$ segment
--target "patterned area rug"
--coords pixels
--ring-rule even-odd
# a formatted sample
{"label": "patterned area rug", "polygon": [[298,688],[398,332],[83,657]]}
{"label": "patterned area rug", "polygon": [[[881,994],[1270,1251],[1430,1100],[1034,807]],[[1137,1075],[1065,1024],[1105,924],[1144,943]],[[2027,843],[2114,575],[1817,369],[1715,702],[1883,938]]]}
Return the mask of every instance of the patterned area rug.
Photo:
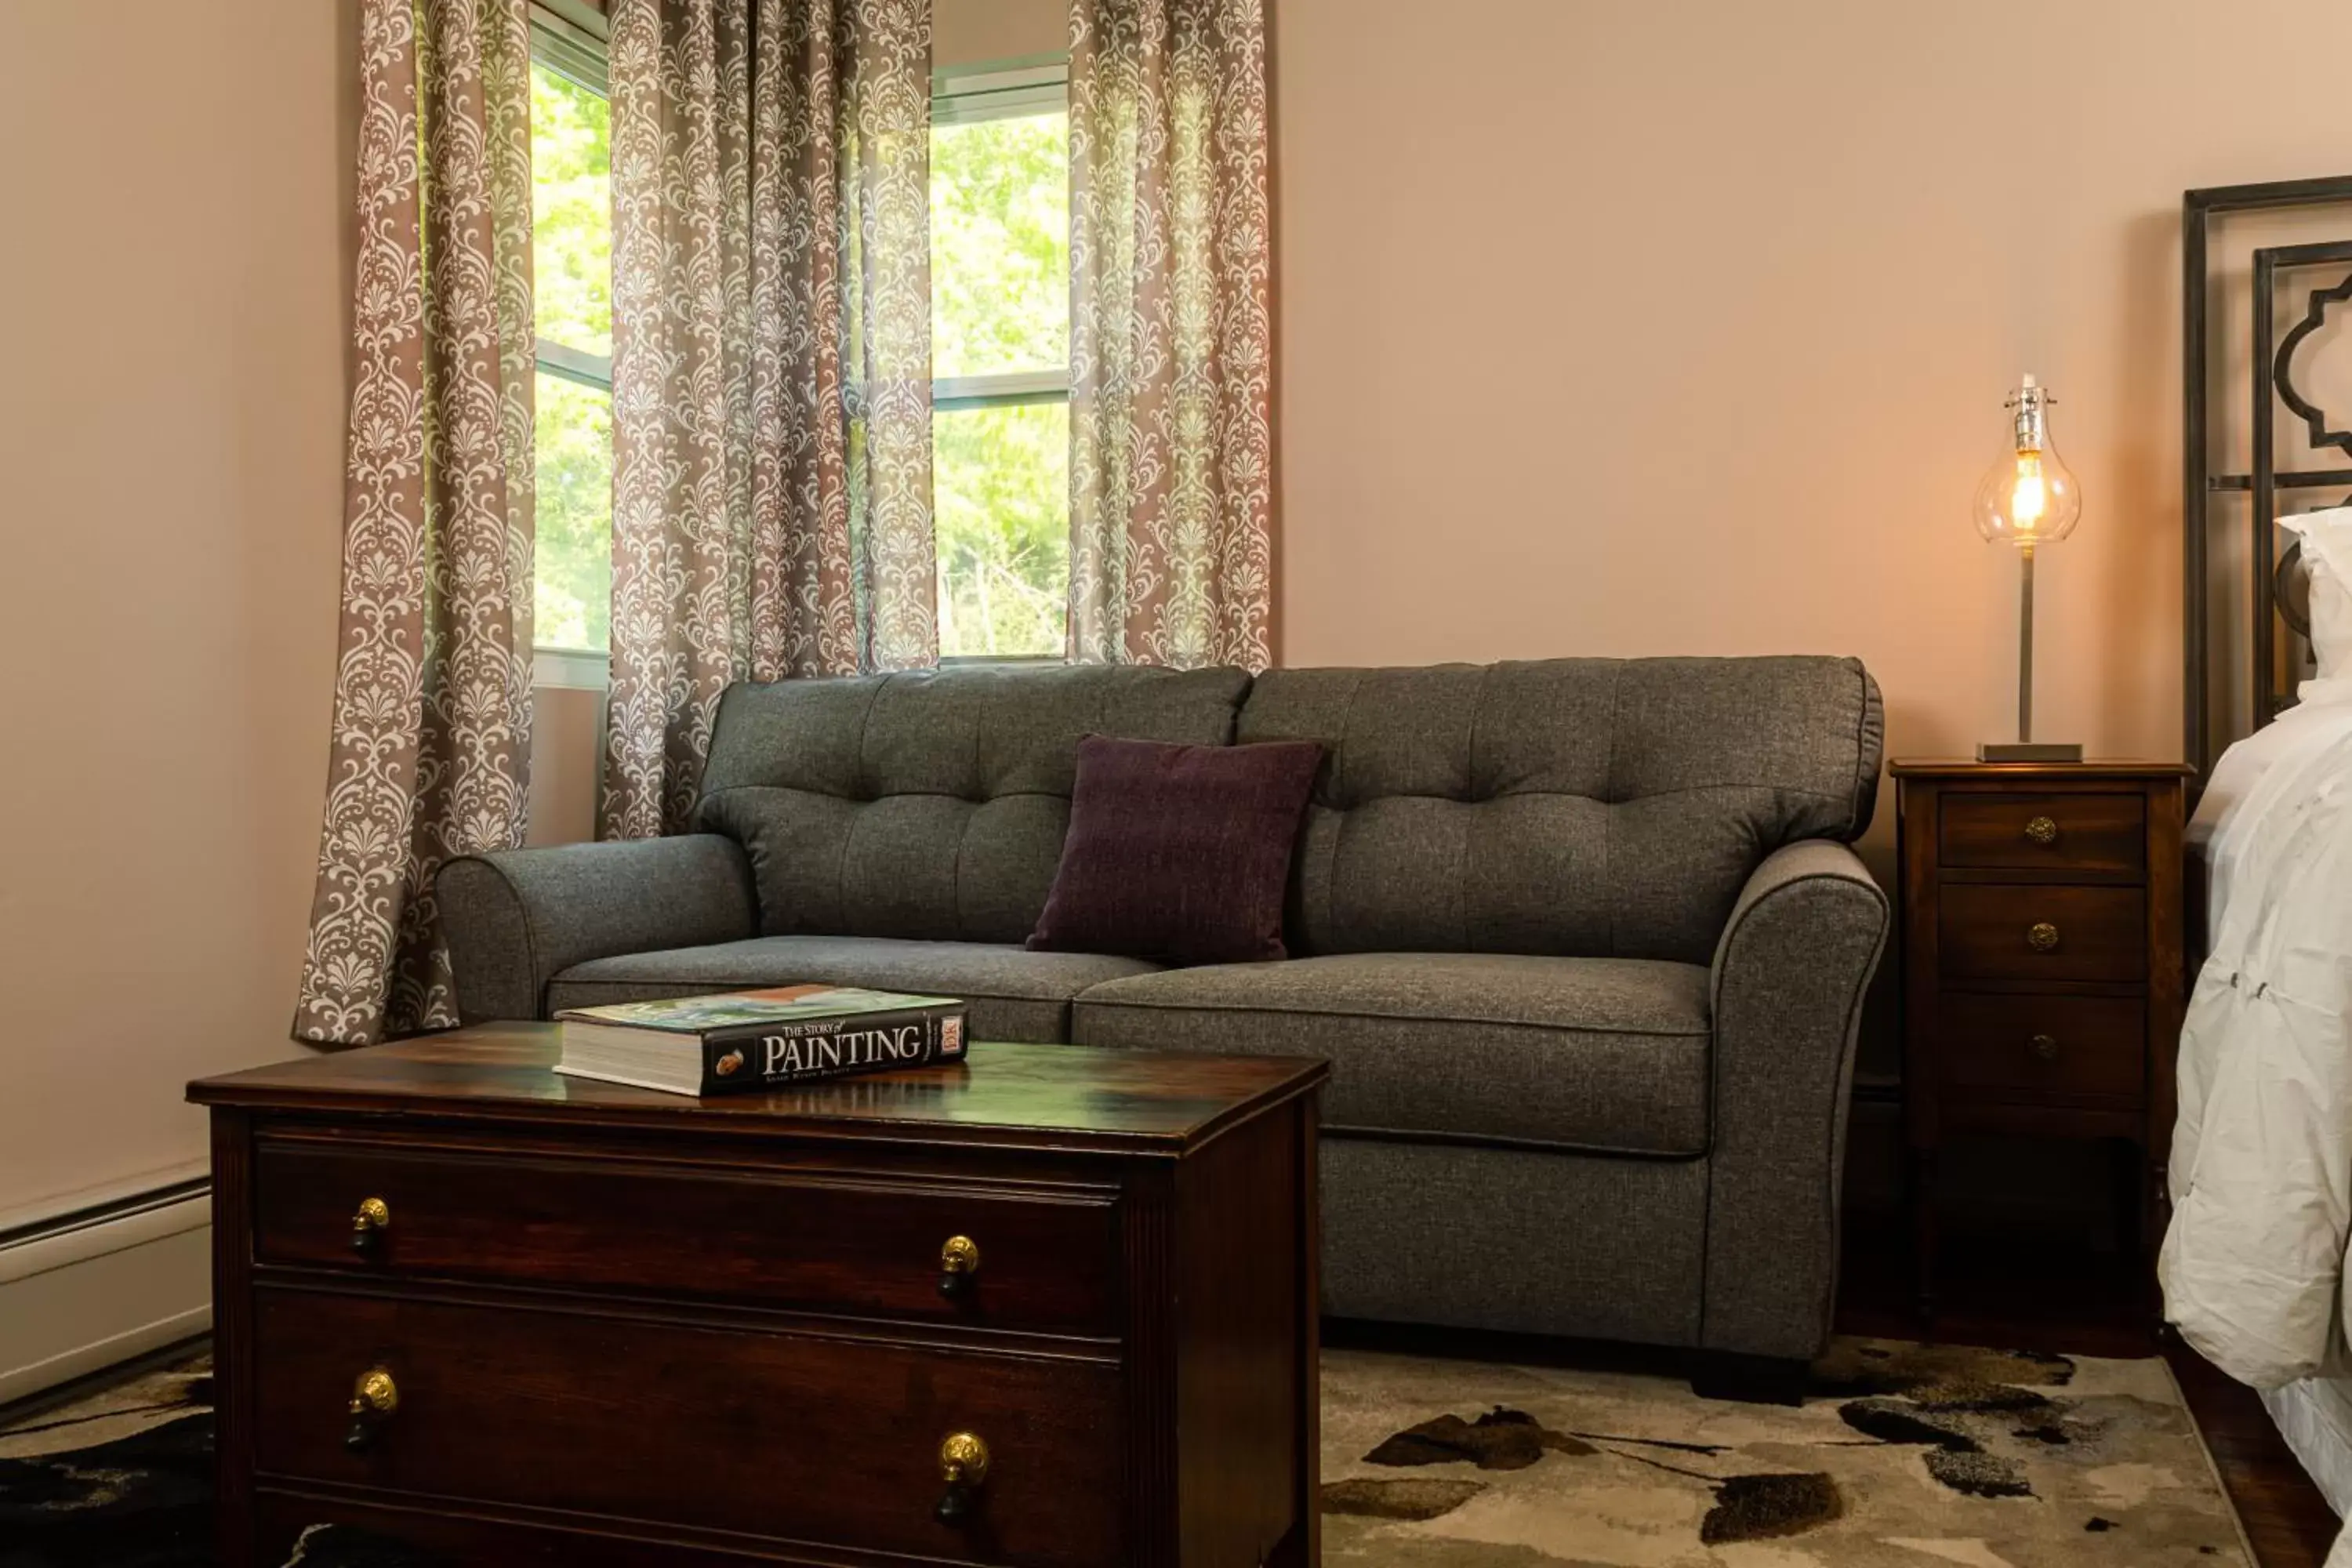
{"label": "patterned area rug", "polygon": [[[2039,1356],[1883,1341],[1841,1341],[1817,1370],[1817,1393],[1796,1409],[1700,1400],[1681,1381],[1644,1374],[1511,1366],[1333,1350],[1324,1361],[1325,1563],[1406,1568],[2253,1568],[2230,1507],[2164,1363]],[[209,1361],[202,1358],[127,1379],[75,1403],[0,1423],[0,1568],[196,1568],[210,1562],[211,1418]],[[289,1568],[415,1568],[399,1543],[328,1528],[307,1536]]]}
{"label": "patterned area rug", "polygon": [[1816,1392],[1799,1408],[1699,1400],[1683,1383],[1649,1375],[1495,1365],[1343,1351],[1327,1351],[1323,1368],[1325,1563],[1402,1568],[2254,1568],[2237,1521],[2168,1370],[2160,1360],[2069,1359],[1885,1341],[1841,1340],[1816,1370]]}
{"label": "patterned area rug", "polygon": [[[166,1369],[133,1374],[75,1402],[0,1422],[0,1568],[207,1568],[212,1563],[213,1428],[210,1358],[197,1355]],[[420,1562],[394,1544],[346,1530],[324,1529],[308,1534],[288,1568],[412,1568]]]}
{"label": "patterned area rug", "polygon": [[130,1378],[74,1405],[31,1413],[0,1426],[0,1564],[7,1568],[173,1568],[208,1561],[212,1469],[209,1361],[199,1359],[174,1368]]}

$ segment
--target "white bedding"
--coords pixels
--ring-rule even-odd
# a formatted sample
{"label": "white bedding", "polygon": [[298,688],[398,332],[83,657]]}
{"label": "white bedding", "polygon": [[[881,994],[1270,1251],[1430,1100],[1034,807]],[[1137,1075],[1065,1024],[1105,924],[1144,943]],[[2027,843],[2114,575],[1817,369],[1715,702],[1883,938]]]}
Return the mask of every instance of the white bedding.
{"label": "white bedding", "polygon": [[2230,883],[2252,819],[2242,809],[2277,761],[2305,755],[2344,725],[2352,724],[2352,679],[2303,681],[2299,689],[2300,701],[2272,724],[2229,747],[2205,784],[2199,807],[2186,831],[2191,864],[2202,863],[2210,879],[2204,943],[2208,953],[2219,951],[2220,925],[2229,901]]}
{"label": "white bedding", "polygon": [[[2261,1393],[2262,1401],[2291,1448],[2339,1519],[2352,1513],[2352,1379],[2315,1377]],[[2341,1565],[2352,1553],[2341,1540],[2330,1561]]]}
{"label": "white bedding", "polygon": [[[2331,681],[2306,684],[2304,703],[2230,752],[2216,770],[2190,832],[2209,868],[2209,954],[2190,998],[2179,1051],[2179,1109],[2169,1172],[2176,1213],[2159,1260],[2168,1316],[2195,1349],[2232,1376],[2261,1389],[2300,1452],[2342,1426],[2316,1416],[2352,1405],[2336,1382],[2351,1370],[2340,1289],[2352,1228],[2352,705]],[[2303,1455],[2307,1467],[2340,1489],[2346,1458],[2317,1450]],[[2352,1568],[2352,1534],[2330,1556],[2334,1568]]]}

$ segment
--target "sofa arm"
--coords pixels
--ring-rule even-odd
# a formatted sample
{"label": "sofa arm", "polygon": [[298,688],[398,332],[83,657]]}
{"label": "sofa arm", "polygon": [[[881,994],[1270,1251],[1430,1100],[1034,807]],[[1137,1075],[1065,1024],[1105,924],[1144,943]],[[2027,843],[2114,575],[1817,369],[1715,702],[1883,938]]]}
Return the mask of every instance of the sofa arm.
{"label": "sofa arm", "polygon": [[1706,1349],[1776,1358],[1811,1358],[1828,1338],[1836,1283],[1844,1142],[1860,1015],[1890,926],[1889,901],[1852,850],[1841,843],[1810,839],[1783,847],[1767,858],[1746,883],[1717,948],[1711,979],[1714,1042],[1710,1184],[1701,1342]]}
{"label": "sofa arm", "polygon": [[549,981],[566,968],[595,958],[745,939],[758,934],[755,887],[742,849],[730,837],[706,834],[640,840],[586,843],[457,858],[442,866],[435,885],[452,963],[460,1016],[465,1022],[541,1017]]}

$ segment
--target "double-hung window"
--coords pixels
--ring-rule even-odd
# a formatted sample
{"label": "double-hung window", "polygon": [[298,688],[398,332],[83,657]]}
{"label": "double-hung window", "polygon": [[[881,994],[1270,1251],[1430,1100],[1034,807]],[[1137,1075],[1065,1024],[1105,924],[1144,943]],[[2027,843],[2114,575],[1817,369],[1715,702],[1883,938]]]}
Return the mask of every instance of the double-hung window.
{"label": "double-hung window", "polygon": [[604,41],[553,9],[533,5],[531,101],[536,335],[536,568],[534,617],[541,685],[604,685],[609,627],[612,541],[612,300],[609,85]]}
{"label": "double-hung window", "polygon": [[930,181],[933,318],[934,495],[940,654],[947,660],[1064,658],[1068,581],[1069,183],[1067,66],[1056,59],[942,72],[935,76]]}
{"label": "double-hung window", "polygon": [[[1056,58],[940,72],[935,79],[930,177],[938,619],[942,657],[950,659],[1060,658],[1065,654],[1068,574],[1069,186],[1067,64]],[[612,535],[612,259],[609,94],[605,47],[573,0],[543,0],[532,7],[532,124],[537,416],[535,633],[541,685],[603,685],[609,637]]]}

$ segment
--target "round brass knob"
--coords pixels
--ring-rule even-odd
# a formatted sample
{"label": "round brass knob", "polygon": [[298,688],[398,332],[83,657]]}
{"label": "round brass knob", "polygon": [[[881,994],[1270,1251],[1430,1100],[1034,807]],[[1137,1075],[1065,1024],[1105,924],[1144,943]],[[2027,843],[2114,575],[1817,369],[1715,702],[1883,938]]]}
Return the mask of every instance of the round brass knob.
{"label": "round brass knob", "polygon": [[957,1525],[969,1517],[977,1503],[979,1491],[987,1478],[991,1457],[986,1443],[975,1434],[967,1431],[951,1434],[942,1441],[940,1450],[940,1473],[947,1488],[935,1510],[935,1517],[941,1524]]}
{"label": "round brass knob", "polygon": [[2030,1039],[2030,1048],[2036,1058],[2045,1063],[2055,1059],[2060,1046],[2054,1037],[2047,1034],[2036,1034]]}
{"label": "round brass knob", "polygon": [[2035,845],[2046,847],[2055,842],[2059,835],[2058,826],[2053,819],[2046,816],[2036,816],[2028,821],[2023,829],[2025,837]]}
{"label": "round brass knob", "polygon": [[362,1201],[353,1215],[352,1243],[354,1251],[363,1256],[372,1256],[378,1247],[382,1232],[392,1223],[388,1205],[379,1196],[370,1196]]}
{"label": "round brass knob", "polygon": [[942,1245],[940,1259],[940,1294],[952,1301],[970,1296],[981,1262],[981,1252],[976,1242],[967,1236],[956,1235]]}
{"label": "round brass knob", "polygon": [[2054,952],[2060,944],[2060,932],[2055,925],[2046,921],[2032,924],[2026,933],[2026,944],[2033,951],[2045,953]]}
{"label": "round brass knob", "polygon": [[356,1452],[372,1445],[383,1424],[398,1409],[399,1393],[392,1373],[380,1366],[362,1373],[355,1381],[346,1411],[352,1419],[345,1436],[345,1447]]}
{"label": "round brass knob", "polygon": [[382,1368],[374,1368],[362,1374],[355,1382],[352,1404],[355,1412],[362,1409],[380,1414],[391,1414],[397,1408],[399,1400],[397,1385],[389,1372]]}

